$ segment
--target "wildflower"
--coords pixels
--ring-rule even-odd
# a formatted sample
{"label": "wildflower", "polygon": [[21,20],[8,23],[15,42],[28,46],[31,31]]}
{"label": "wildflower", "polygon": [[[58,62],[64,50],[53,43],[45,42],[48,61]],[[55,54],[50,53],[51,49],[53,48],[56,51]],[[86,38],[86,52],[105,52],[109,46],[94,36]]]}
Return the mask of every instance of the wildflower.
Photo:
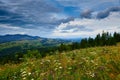
{"label": "wildflower", "polygon": [[25,74],[26,72],[27,71],[23,71],[22,74]]}
{"label": "wildflower", "polygon": [[39,75],[43,76],[47,74],[46,73],[42,73]]}
{"label": "wildflower", "polygon": [[55,71],[57,71],[57,68],[55,68]]}
{"label": "wildflower", "polygon": [[61,63],[58,63],[58,65],[61,65]]}
{"label": "wildflower", "polygon": [[95,74],[93,73],[89,76],[94,77],[95,77]]}
{"label": "wildflower", "polygon": [[98,53],[95,52],[89,52],[94,55]]}
{"label": "wildflower", "polygon": [[40,64],[42,65],[44,63],[41,62]]}
{"label": "wildflower", "polygon": [[58,61],[56,60],[52,61],[55,63]]}
{"label": "wildflower", "polygon": [[70,70],[73,68],[71,67],[67,68]]}
{"label": "wildflower", "polygon": [[26,77],[24,77],[23,80],[26,80]]}
{"label": "wildflower", "polygon": [[93,59],[92,61],[91,59],[91,63],[94,63]]}
{"label": "wildflower", "polygon": [[29,72],[28,75],[31,75],[31,72]]}
{"label": "wildflower", "polygon": [[27,76],[27,74],[22,74],[22,78],[23,77]]}
{"label": "wildflower", "polygon": [[45,60],[48,62],[50,62],[50,60]]}
{"label": "wildflower", "polygon": [[60,69],[62,69],[61,65],[59,68]]}
{"label": "wildflower", "polygon": [[99,64],[95,63],[95,67],[96,66]]}

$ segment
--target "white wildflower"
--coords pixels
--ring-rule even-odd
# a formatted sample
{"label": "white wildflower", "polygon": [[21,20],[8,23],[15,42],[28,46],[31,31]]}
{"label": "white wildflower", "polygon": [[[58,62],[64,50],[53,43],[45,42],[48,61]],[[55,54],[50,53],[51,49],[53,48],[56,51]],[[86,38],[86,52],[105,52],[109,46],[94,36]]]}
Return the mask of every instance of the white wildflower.
{"label": "white wildflower", "polygon": [[31,75],[31,72],[29,72],[28,75]]}
{"label": "white wildflower", "polygon": [[23,80],[26,80],[26,77],[24,77]]}
{"label": "white wildflower", "polygon": [[60,69],[62,69],[61,65],[59,68]]}
{"label": "white wildflower", "polygon": [[67,68],[70,70],[73,68],[71,67]]}
{"label": "white wildflower", "polygon": [[57,69],[59,68],[55,68],[55,71],[59,70]]}
{"label": "white wildflower", "polygon": [[48,62],[50,62],[50,60],[45,60]]}
{"label": "white wildflower", "polygon": [[95,74],[93,73],[89,76],[94,77],[95,77]]}

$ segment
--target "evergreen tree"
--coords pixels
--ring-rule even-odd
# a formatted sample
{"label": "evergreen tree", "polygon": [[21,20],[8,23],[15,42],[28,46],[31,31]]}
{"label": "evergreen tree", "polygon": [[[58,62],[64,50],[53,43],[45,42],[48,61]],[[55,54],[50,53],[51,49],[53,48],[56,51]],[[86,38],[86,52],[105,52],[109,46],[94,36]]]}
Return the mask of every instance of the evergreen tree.
{"label": "evergreen tree", "polygon": [[120,33],[114,32],[113,36],[116,42],[120,42]]}
{"label": "evergreen tree", "polygon": [[101,38],[100,34],[96,34],[98,35],[96,36],[94,42],[95,40],[95,46],[100,46],[101,44]]}
{"label": "evergreen tree", "polygon": [[88,47],[92,47],[95,46],[95,40],[94,39],[89,37],[88,40]]}
{"label": "evergreen tree", "polygon": [[80,48],[84,48],[88,47],[88,43],[87,38],[83,39],[82,39],[80,43]]}

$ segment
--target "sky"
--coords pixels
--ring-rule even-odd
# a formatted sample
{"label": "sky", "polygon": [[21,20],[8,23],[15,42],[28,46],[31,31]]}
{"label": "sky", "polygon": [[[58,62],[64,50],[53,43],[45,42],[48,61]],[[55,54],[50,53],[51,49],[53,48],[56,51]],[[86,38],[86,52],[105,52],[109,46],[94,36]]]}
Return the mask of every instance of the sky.
{"label": "sky", "polygon": [[13,34],[26,34],[34,36],[46,37],[49,38],[79,38],[90,37],[94,37],[96,34],[101,33],[104,31],[107,31],[112,33],[116,31],[116,32],[120,32],[120,0],[0,0],[0,35]]}

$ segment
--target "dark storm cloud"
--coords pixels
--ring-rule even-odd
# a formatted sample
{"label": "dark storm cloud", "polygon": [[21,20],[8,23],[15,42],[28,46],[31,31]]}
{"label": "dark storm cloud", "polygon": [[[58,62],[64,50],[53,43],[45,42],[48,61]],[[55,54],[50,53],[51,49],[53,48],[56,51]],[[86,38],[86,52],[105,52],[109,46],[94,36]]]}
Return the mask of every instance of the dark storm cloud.
{"label": "dark storm cloud", "polygon": [[[0,3],[0,23],[5,24],[9,24],[13,26],[20,26],[25,28],[26,26],[24,25],[34,24],[34,26],[27,27],[30,28],[35,28],[35,24],[36,25],[39,25],[37,26],[36,27],[40,27],[41,25],[43,26],[54,25],[58,23],[59,23],[60,20],[53,20],[53,18],[51,18],[51,14],[56,13],[57,13],[61,10],[60,9],[55,7],[55,6],[48,3],[44,0],[45,1],[41,0],[30,0],[24,1],[26,0],[17,1],[13,0],[13,2],[8,0],[1,0]],[[62,20],[60,21],[64,21],[66,20]]]}
{"label": "dark storm cloud", "polygon": [[67,26],[60,31],[62,33],[77,32],[84,31],[90,32],[95,30],[92,29],[86,28],[86,26],[80,25],[79,26],[73,25],[69,25],[71,26]]}
{"label": "dark storm cloud", "polygon": [[[99,19],[103,19],[109,16],[111,12],[116,12],[120,11],[120,7],[118,6],[114,7],[111,7],[105,10],[103,10],[97,13],[96,18]],[[88,19],[93,18],[92,16],[96,16],[91,13],[95,12],[92,10],[87,9],[89,10],[83,10],[85,11],[81,12],[80,17],[83,18],[90,18]]]}
{"label": "dark storm cloud", "polygon": [[[115,6],[117,7],[112,7],[108,8],[105,10],[100,11],[96,14],[98,15],[95,15],[91,14],[95,12],[95,11],[88,9],[85,10],[81,12],[80,17],[83,18],[88,18],[88,19],[92,18],[96,17],[98,19],[103,19],[109,16],[111,12],[116,12],[120,11],[120,6]],[[93,16],[94,16],[95,17],[93,17]]]}
{"label": "dark storm cloud", "polygon": [[1,9],[0,7],[0,23],[5,24],[18,25],[20,25],[28,23],[28,22],[23,20],[24,16],[21,15],[10,11],[4,8]]}
{"label": "dark storm cloud", "polygon": [[60,22],[58,24],[62,23],[66,23],[70,21],[73,21],[75,19],[72,17],[67,17],[69,18],[59,20],[58,22]]}
{"label": "dark storm cloud", "polygon": [[110,14],[110,12],[116,12],[120,11],[120,7],[118,6],[116,7],[112,7],[103,11],[98,13],[96,17],[96,18],[101,19],[108,17]]}
{"label": "dark storm cloud", "polygon": [[120,11],[120,6],[115,6],[117,7],[112,7],[108,10],[113,12]]}
{"label": "dark storm cloud", "polygon": [[[9,24],[11,24],[13,26],[20,26],[25,28],[26,26],[24,25],[34,24],[34,26],[33,27],[31,26],[27,28],[35,28],[35,24],[36,25],[37,25],[36,27],[40,27],[45,26],[47,29],[50,24],[50,29],[52,24],[53,26],[53,28],[61,23],[65,23],[70,21],[74,19],[75,18],[71,18],[72,15],[77,15],[77,12],[79,15],[80,6],[83,6],[81,5],[86,4],[85,6],[90,6],[90,5],[86,3],[89,3],[89,1],[87,0],[86,1],[80,0],[56,0],[57,3],[58,1],[60,6],[61,5],[65,3],[65,5],[70,4],[67,8],[63,6],[61,7],[59,6],[58,8],[58,4],[56,7],[56,4],[50,1],[54,1],[54,0],[49,1],[47,0],[1,0],[0,3],[0,23]],[[110,11],[116,11],[120,8],[113,8],[109,9],[109,10],[98,13],[97,18],[104,18],[108,16]],[[93,12],[89,9],[85,10],[84,9],[82,13],[81,11],[81,18],[91,18],[91,13]],[[67,16],[69,17],[65,18],[64,17],[59,19],[59,18],[54,17],[54,14],[60,15],[58,14],[63,13],[61,14],[67,14]],[[72,5],[74,5],[77,7],[72,7]],[[95,2],[93,1],[91,2],[90,3],[91,3]],[[62,10],[65,11],[62,13]],[[81,3],[80,4],[80,5],[77,4]]]}
{"label": "dark storm cloud", "polygon": [[110,13],[108,10],[104,10],[106,11],[99,12],[97,15],[97,18],[100,19],[102,19],[108,17]]}
{"label": "dark storm cloud", "polygon": [[80,16],[82,18],[91,18],[92,12],[94,11],[90,10],[86,10],[82,12]]}

